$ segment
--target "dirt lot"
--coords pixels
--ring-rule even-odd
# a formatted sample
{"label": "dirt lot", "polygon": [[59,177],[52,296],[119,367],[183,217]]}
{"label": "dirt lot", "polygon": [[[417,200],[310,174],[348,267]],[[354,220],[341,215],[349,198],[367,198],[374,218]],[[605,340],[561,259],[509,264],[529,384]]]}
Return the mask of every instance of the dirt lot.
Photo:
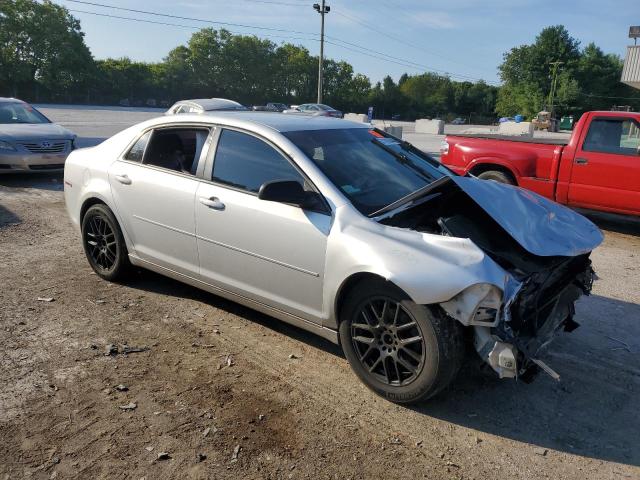
{"label": "dirt lot", "polygon": [[[592,256],[600,278],[592,296],[579,301],[577,319],[583,326],[554,342],[547,360],[562,376],[560,384],[543,375],[531,385],[498,380],[480,370],[469,360],[454,385],[429,403],[413,408],[398,407],[375,396],[356,380],[338,347],[259,313],[142,270],[125,284],[110,284],[92,274],[64,208],[61,176],[0,176],[0,479],[29,478],[129,479],[200,478],[330,478],[529,479],[533,478],[602,479],[640,478],[640,415],[640,226],[599,221],[606,232],[606,242]],[[122,353],[124,346],[143,348],[141,352]],[[104,355],[111,343],[120,353]],[[168,452],[169,459],[157,459],[160,452]]]}

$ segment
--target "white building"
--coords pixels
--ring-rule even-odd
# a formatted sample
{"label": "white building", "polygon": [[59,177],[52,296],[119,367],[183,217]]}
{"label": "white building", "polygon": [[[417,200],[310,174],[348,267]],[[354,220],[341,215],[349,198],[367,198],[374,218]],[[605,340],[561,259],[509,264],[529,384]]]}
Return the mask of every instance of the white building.
{"label": "white building", "polygon": [[640,89],[640,45],[632,46],[627,47],[627,51],[622,73],[621,82],[636,88]]}

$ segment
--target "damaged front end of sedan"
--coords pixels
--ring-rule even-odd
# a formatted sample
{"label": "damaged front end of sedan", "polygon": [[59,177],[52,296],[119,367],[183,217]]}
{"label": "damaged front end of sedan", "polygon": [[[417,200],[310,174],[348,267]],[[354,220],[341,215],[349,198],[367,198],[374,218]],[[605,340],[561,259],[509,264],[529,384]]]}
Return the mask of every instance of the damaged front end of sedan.
{"label": "damaged front end of sedan", "polygon": [[501,378],[516,378],[530,382],[541,369],[558,381],[559,375],[540,359],[545,347],[559,331],[573,331],[578,325],[574,319],[574,304],[579,297],[590,293],[595,275],[589,258],[590,252],[602,242],[602,233],[592,222],[569,209],[528,191],[494,182],[460,177],[444,177],[412,195],[371,216],[381,224],[430,234],[469,239],[504,271],[503,283],[497,286],[496,281],[471,285],[439,306],[451,317],[473,329],[475,349],[484,361],[492,367]]}

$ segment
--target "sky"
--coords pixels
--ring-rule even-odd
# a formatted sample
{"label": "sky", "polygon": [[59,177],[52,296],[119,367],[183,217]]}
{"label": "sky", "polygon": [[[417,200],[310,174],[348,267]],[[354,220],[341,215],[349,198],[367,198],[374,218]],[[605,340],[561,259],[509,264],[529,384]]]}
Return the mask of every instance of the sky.
{"label": "sky", "polygon": [[[505,52],[513,47],[532,42],[544,26],[563,24],[584,46],[593,41],[607,53],[614,53],[624,57],[626,46],[634,42],[628,38],[629,25],[640,25],[640,0],[326,0],[332,11],[326,15],[325,57],[350,62],[356,72],[366,74],[374,83],[389,75],[396,80],[405,72],[412,74],[430,71],[449,75],[456,80],[484,80],[490,83],[499,83],[498,67]],[[125,57],[141,61],[161,61],[173,47],[186,43],[193,32],[202,27],[225,28],[235,33],[252,34],[280,43],[289,42],[307,47],[312,54],[319,54],[320,15],[311,7],[316,0],[105,0],[86,0],[88,2],[204,20],[200,22],[119,10],[65,0],[54,0],[70,9],[72,14],[80,20],[85,39],[95,58]],[[182,26],[152,24],[94,15],[80,11],[177,24]]]}

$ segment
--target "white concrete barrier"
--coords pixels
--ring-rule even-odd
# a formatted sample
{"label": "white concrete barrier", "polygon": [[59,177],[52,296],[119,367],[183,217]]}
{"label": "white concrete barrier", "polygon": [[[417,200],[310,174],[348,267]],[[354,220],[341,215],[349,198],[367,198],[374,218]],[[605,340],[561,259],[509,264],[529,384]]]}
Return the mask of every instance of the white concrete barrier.
{"label": "white concrete barrier", "polygon": [[534,129],[534,125],[530,122],[522,122],[518,123],[510,121],[508,122],[503,122],[499,124],[498,133],[502,135],[524,136],[529,137],[533,137]]}
{"label": "white concrete barrier", "polygon": [[403,130],[403,126],[391,126],[393,125],[385,126],[379,125],[376,127],[391,135],[397,138],[402,139]]}
{"label": "white concrete barrier", "polygon": [[421,133],[436,134],[440,135],[444,134],[444,120],[438,120],[418,119],[415,123],[415,133]]}
{"label": "white concrete barrier", "polygon": [[344,119],[346,120],[363,123],[368,123],[368,116],[365,114],[347,113],[344,115]]}

